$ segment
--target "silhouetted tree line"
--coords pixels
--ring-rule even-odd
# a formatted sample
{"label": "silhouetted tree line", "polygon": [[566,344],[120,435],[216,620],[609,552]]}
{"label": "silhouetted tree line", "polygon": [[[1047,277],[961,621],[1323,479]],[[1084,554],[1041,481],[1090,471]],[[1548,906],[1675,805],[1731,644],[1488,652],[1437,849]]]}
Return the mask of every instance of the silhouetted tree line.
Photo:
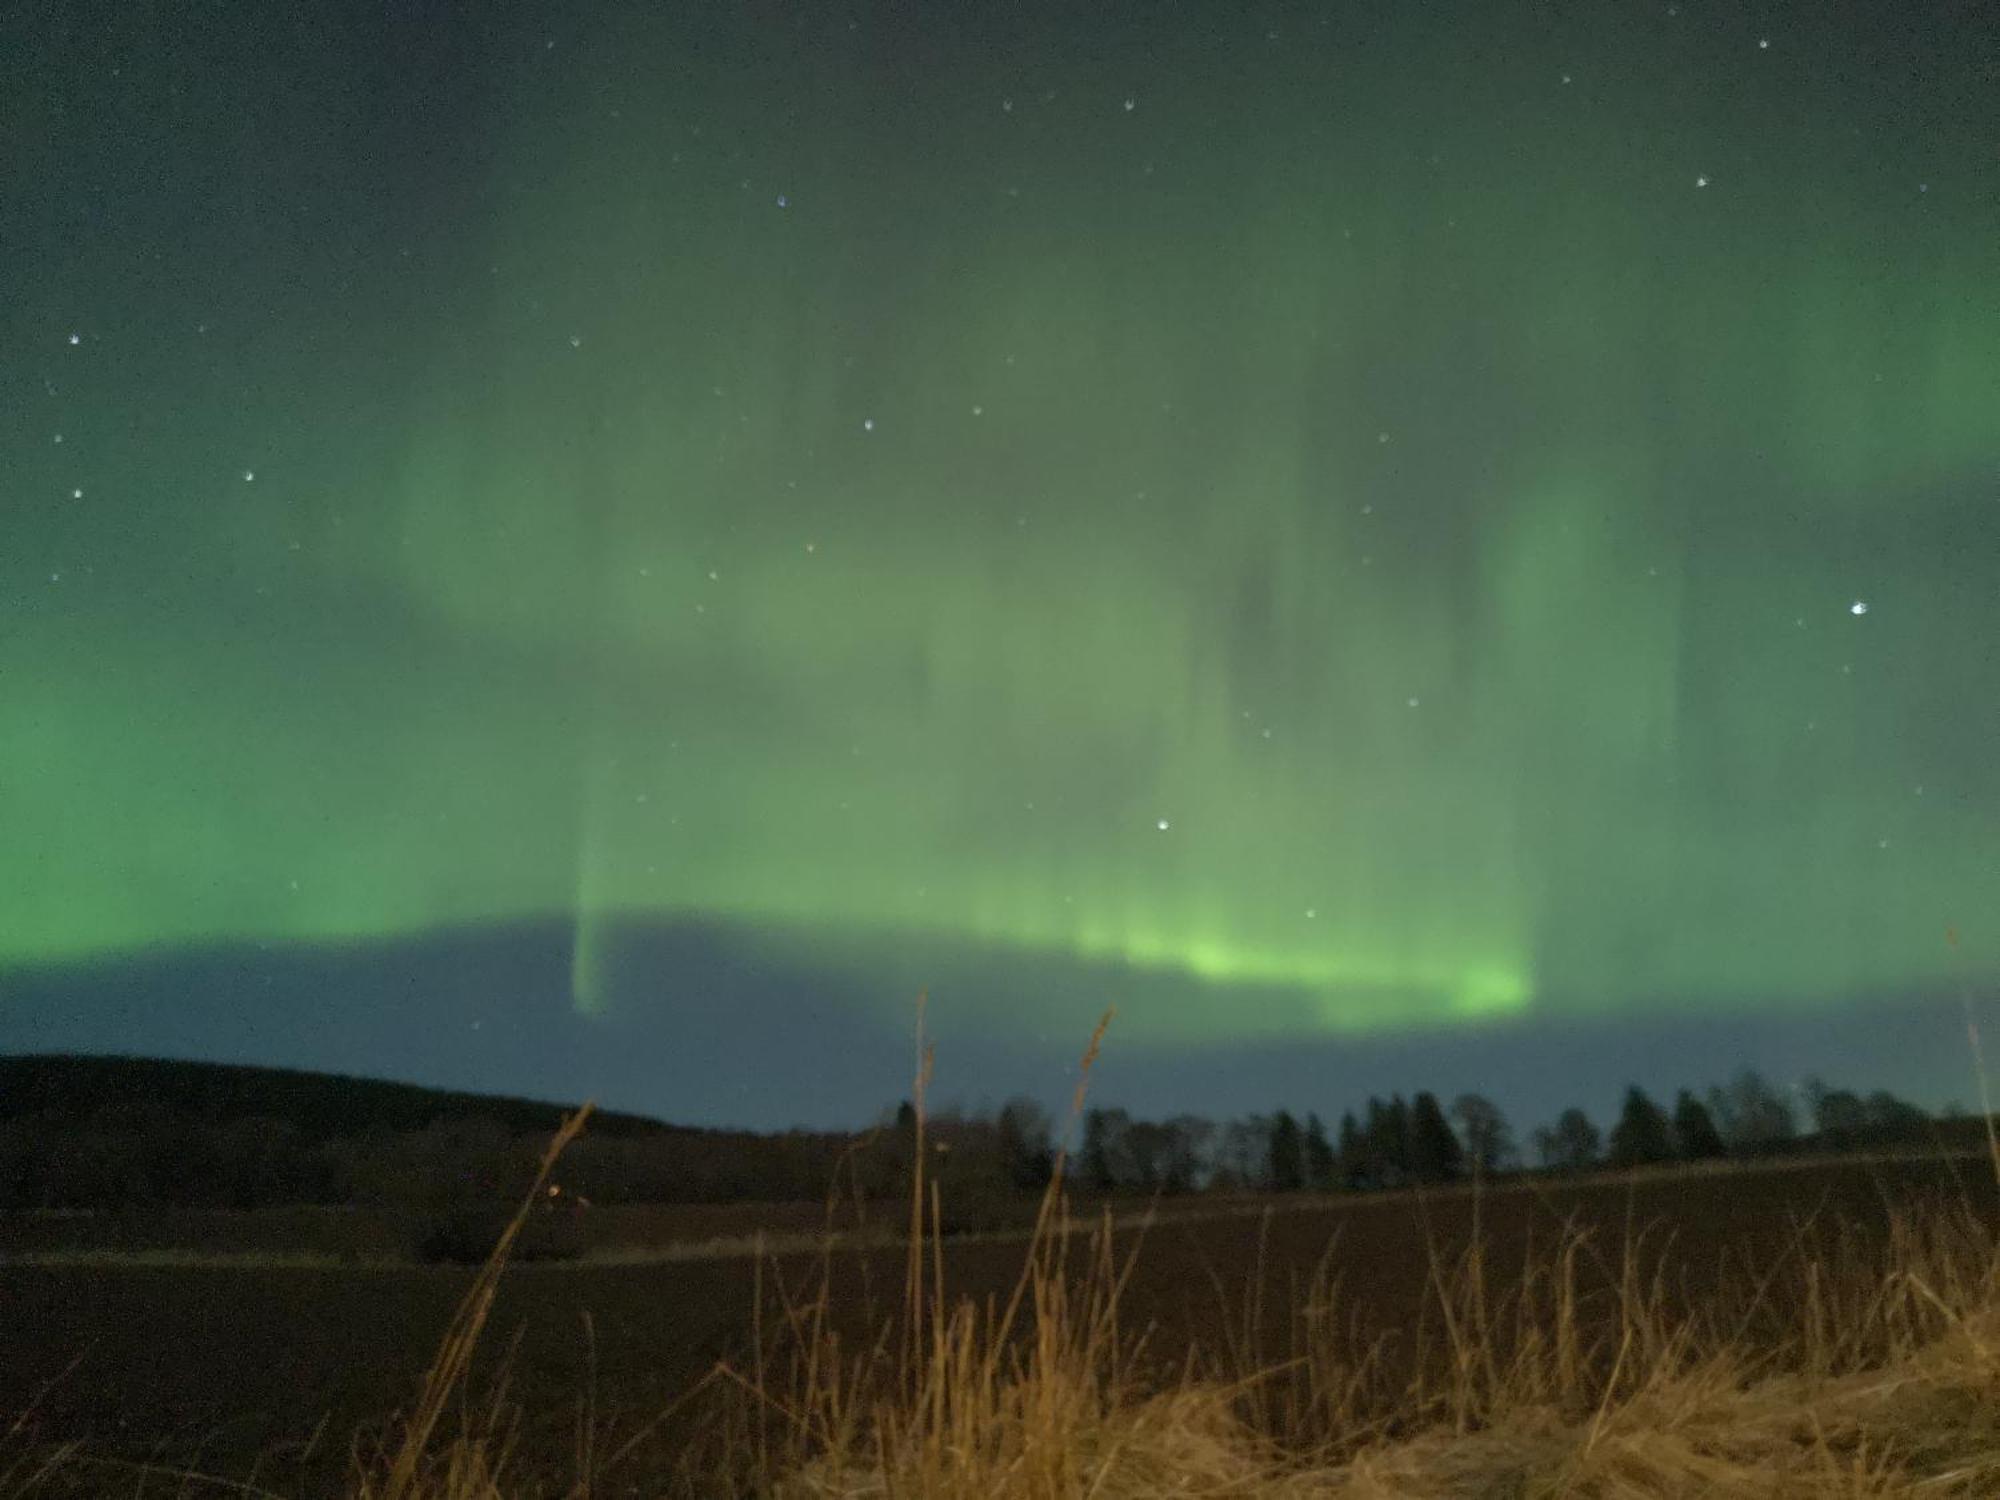
{"label": "silhouetted tree line", "polygon": [[[1316,1113],[1300,1118],[1285,1109],[1218,1123],[1187,1115],[1156,1123],[1134,1119],[1122,1109],[1097,1109],[1087,1113],[1076,1176],[1083,1185],[1099,1190],[1174,1194],[1202,1189],[1355,1191],[1439,1183],[1515,1170],[1523,1165],[1510,1125],[1498,1107],[1479,1093],[1460,1094],[1447,1107],[1428,1091],[1369,1098],[1363,1110],[1345,1112],[1332,1135]],[[1670,1111],[1635,1086],[1628,1089],[1607,1137],[1582,1109],[1573,1106],[1530,1134],[1528,1145],[1543,1171],[1576,1171],[1822,1150],[1944,1143],[1947,1133],[1925,1111],[1882,1090],[1863,1097],[1809,1078],[1801,1091],[1813,1130],[1802,1135],[1793,1101],[1753,1071],[1701,1095],[1680,1089]],[[1965,1147],[1979,1144],[1968,1134],[1954,1144]]]}
{"label": "silhouetted tree line", "polygon": [[1495,1171],[1511,1152],[1506,1124],[1495,1105],[1475,1095],[1461,1095],[1448,1112],[1433,1093],[1421,1092],[1412,1097],[1370,1098],[1363,1116],[1344,1114],[1333,1136],[1317,1112],[1299,1118],[1287,1109],[1242,1117],[1220,1124],[1189,1114],[1158,1122],[1135,1120],[1123,1109],[1095,1109],[1086,1114],[1077,1176],[1082,1185],[1102,1191],[1127,1190],[1175,1194],[1198,1190],[1315,1191],[1350,1190],[1452,1180],[1474,1164]]}
{"label": "silhouetted tree line", "polygon": [[1710,1087],[1703,1098],[1684,1088],[1677,1093],[1671,1114],[1638,1087],[1629,1087],[1607,1142],[1581,1109],[1567,1108],[1552,1125],[1535,1130],[1532,1144],[1543,1168],[1577,1171],[1595,1166],[1632,1167],[1670,1162],[1793,1154],[1803,1150],[1842,1150],[1943,1140],[1928,1112],[1883,1090],[1862,1096],[1810,1077],[1799,1090],[1812,1128],[1809,1134],[1800,1131],[1800,1112],[1790,1097],[1753,1070],[1742,1071],[1725,1086]]}
{"label": "silhouetted tree line", "polygon": [[[180,1084],[142,1099],[129,1086],[98,1102],[46,1085],[0,1107],[0,1209],[247,1208],[274,1204],[368,1205],[439,1222],[519,1198],[559,1109],[504,1099],[490,1112],[469,1108],[477,1097],[436,1094],[437,1112],[412,1127],[408,1087],[393,1085],[340,1114],[323,1090],[286,1075],[275,1098],[234,1069],[222,1084],[200,1082],[200,1065],[172,1065]],[[1286,1109],[1219,1122],[1190,1114],[1145,1121],[1120,1108],[1091,1108],[1073,1145],[1069,1179],[1085,1191],[1174,1195],[1206,1191],[1357,1191],[1436,1183],[1515,1170],[1524,1163],[1508,1121],[1488,1098],[1468,1092],[1445,1104],[1429,1091],[1371,1098],[1333,1123]],[[832,1186],[845,1198],[901,1200],[912,1183],[917,1134],[915,1110],[905,1102],[871,1131],[754,1133],[675,1129],[625,1116],[573,1144],[558,1172],[566,1204],[821,1200]],[[1941,1144],[1950,1132],[1916,1107],[1881,1090],[1864,1096],[1811,1079],[1793,1096],[1749,1071],[1701,1095],[1681,1089],[1669,1109],[1633,1086],[1606,1134],[1581,1108],[1568,1108],[1526,1141],[1536,1166],[1553,1172],[1875,1146]],[[1019,1097],[989,1112],[939,1111],[923,1122],[927,1176],[940,1184],[950,1230],[999,1225],[1049,1180],[1058,1148],[1048,1112]],[[274,1107],[291,1096],[316,1101],[305,1125]],[[372,1115],[366,1101],[391,1101],[393,1108]]]}

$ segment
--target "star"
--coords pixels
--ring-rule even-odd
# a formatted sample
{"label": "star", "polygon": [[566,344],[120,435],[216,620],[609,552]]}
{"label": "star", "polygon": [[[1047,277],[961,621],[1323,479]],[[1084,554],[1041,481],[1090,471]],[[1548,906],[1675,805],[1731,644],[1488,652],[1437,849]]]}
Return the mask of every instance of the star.
{"label": "star", "polygon": [[1710,181],[1709,177],[1705,173],[1697,176],[1695,185],[1699,188],[1704,188],[1709,185]]}
{"label": "star", "polygon": [[1849,605],[1849,613],[1858,617],[1866,614],[1870,610],[1867,601],[1857,599]]}
{"label": "star", "polygon": [[1164,818],[1159,818],[1156,823],[1157,829],[1162,832],[1167,831],[1170,827],[1170,823],[1168,819]]}

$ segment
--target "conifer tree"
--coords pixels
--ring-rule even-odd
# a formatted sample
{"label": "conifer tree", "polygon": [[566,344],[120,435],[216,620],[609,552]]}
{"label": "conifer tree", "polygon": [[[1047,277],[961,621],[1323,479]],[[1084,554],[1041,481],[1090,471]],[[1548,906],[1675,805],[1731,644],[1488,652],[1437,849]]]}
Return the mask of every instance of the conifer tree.
{"label": "conifer tree", "polygon": [[1304,1165],[1307,1184],[1315,1190],[1324,1191],[1334,1186],[1336,1174],[1336,1161],[1333,1147],[1329,1141],[1324,1123],[1317,1114],[1308,1112],[1304,1144]]}
{"label": "conifer tree", "polygon": [[1667,1115],[1643,1090],[1635,1085],[1628,1087],[1620,1116],[1611,1133],[1610,1164],[1623,1167],[1650,1165],[1672,1160],[1673,1143]]}
{"label": "conifer tree", "polygon": [[1416,1095],[1410,1107],[1408,1156],[1411,1175],[1420,1183],[1441,1183],[1455,1179],[1462,1165],[1463,1152],[1435,1094],[1424,1090]]}
{"label": "conifer tree", "polygon": [[1279,1192],[1297,1191],[1303,1186],[1305,1173],[1304,1139],[1297,1120],[1282,1108],[1273,1118],[1270,1134],[1268,1175],[1271,1188]]}
{"label": "conifer tree", "polygon": [[1707,1107],[1690,1090],[1683,1088],[1677,1094],[1673,1120],[1673,1135],[1677,1154],[1682,1160],[1694,1161],[1720,1158],[1726,1155],[1726,1147]]}

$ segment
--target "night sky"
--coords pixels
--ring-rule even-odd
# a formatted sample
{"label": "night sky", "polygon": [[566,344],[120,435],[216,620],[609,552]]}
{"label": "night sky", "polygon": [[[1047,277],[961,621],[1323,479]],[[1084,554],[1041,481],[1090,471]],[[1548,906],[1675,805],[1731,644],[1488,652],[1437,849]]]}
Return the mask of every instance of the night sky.
{"label": "night sky", "polygon": [[907,1088],[913,996],[930,988],[944,1093],[1057,1097],[1102,1005],[1118,1002],[1104,1100],[1158,1109],[1343,1108],[1369,1090],[1482,1088],[1524,1116],[1722,1077],[1739,1063],[1904,1088],[1928,1104],[1972,1089],[1961,1001],[1987,1002],[2000,964],[2000,11],[1976,4],[1226,4],[110,5],[12,5],[0,36],[0,1047],[154,1052],[349,1069],[748,1124],[859,1122]]}

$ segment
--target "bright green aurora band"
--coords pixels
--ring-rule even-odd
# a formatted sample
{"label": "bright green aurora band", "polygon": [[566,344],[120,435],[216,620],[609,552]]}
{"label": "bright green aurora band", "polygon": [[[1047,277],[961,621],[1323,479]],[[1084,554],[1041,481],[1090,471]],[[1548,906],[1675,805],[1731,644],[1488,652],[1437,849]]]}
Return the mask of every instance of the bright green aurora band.
{"label": "bright green aurora band", "polygon": [[[1136,1036],[1309,1035],[1547,1012],[1892,998],[1994,967],[1978,930],[2000,907],[2000,503],[2000,211],[1976,110],[1948,72],[1859,85],[1839,37],[1665,7],[1568,22],[1319,19],[1301,9],[1212,29],[1166,18],[1012,34],[994,18],[909,24],[806,8],[583,22],[485,37],[418,122],[444,166],[369,150],[366,97],[326,38],[267,37],[243,78],[223,41],[183,40],[174,128],[160,76],[33,106],[46,239],[29,277],[34,365],[2,430],[25,521],[8,540],[0,656],[0,968],[218,941],[338,941],[568,913],[576,927],[574,1005],[612,1016],[672,987],[621,960],[621,934],[656,917],[724,921],[831,966],[875,964],[884,1008],[903,1006],[939,951],[1103,961],[1200,981],[1208,1002],[1127,1013]],[[130,202],[76,230],[71,198],[117,176]],[[1087,1024],[1091,996],[1020,995],[996,1025],[1058,1005]]]}

